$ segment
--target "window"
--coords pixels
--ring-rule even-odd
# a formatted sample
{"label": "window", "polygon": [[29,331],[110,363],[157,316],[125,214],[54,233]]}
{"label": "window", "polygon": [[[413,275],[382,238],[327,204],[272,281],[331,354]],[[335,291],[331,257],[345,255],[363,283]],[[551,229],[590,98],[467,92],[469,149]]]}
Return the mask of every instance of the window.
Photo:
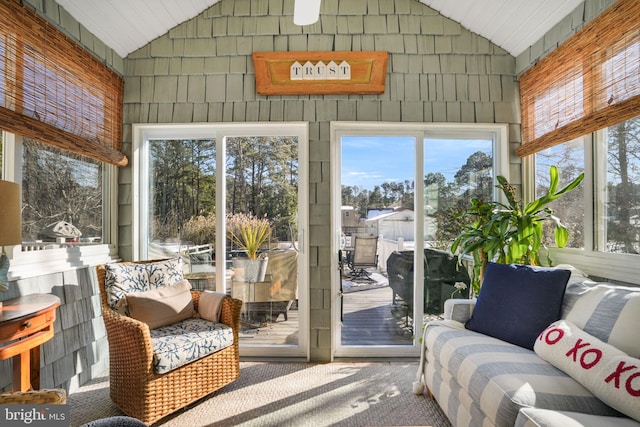
{"label": "window", "polygon": [[59,247],[47,244],[51,242],[81,244],[102,243],[110,239],[103,239],[103,189],[105,174],[105,167],[102,162],[26,138],[20,138],[8,133],[1,132],[2,138],[2,157],[0,164],[4,165],[2,178],[20,183],[22,191],[22,230],[23,242],[32,249]]}
{"label": "window", "polygon": [[[152,256],[165,250],[170,250],[177,244],[196,246],[215,243],[215,235],[216,143],[214,139],[161,139],[149,141],[149,212],[148,250]],[[175,247],[175,253],[179,252],[180,247]]]}
{"label": "window", "polygon": [[3,179],[20,183],[22,191],[22,248],[20,252],[14,250],[8,280],[14,280],[75,268],[80,268],[87,265],[86,255],[93,256],[92,263],[108,262],[116,251],[113,225],[117,217],[117,204],[112,202],[109,196],[115,186],[113,167],[96,160],[7,132],[0,132],[2,143],[1,160]]}
{"label": "window", "polygon": [[496,175],[505,173],[494,168],[494,161],[501,156],[497,151],[494,160],[495,137],[480,135],[469,138],[444,137],[440,138],[428,138],[424,139],[425,231],[425,238],[431,242],[431,246],[447,250],[459,232],[460,225],[455,215],[469,206],[472,198],[490,201],[494,196],[494,181]]}
{"label": "window", "polygon": [[[639,284],[636,255],[640,254],[640,158],[640,115],[581,138],[538,152],[535,157],[536,192],[540,194],[548,189],[548,169],[551,164],[559,167],[562,186],[581,172],[585,171],[585,179],[580,186],[551,204],[554,213],[570,231],[570,242],[564,250],[551,249],[552,264],[567,263],[582,269],[590,275]],[[552,236],[548,232],[546,237],[552,240]],[[552,248],[551,241],[546,242]]]}
{"label": "window", "polygon": [[[567,143],[558,145],[536,153],[535,184],[535,197],[537,198],[549,191],[549,170],[551,166],[557,166],[559,173],[559,188],[563,188],[580,174],[584,172],[585,162],[583,138],[578,138]],[[585,248],[585,238],[584,234],[585,222],[584,202],[585,186],[581,185],[548,205],[553,210],[555,215],[567,228],[569,232],[569,241],[566,247],[581,249]],[[553,224],[549,221],[544,222],[544,244],[548,247],[555,247]]]}
{"label": "window", "polygon": [[611,253],[640,254],[640,117],[636,117],[616,125],[607,128],[601,133],[602,139],[600,144],[605,152],[597,159],[607,173],[598,178],[596,191],[599,213],[598,217],[601,221],[600,233],[596,239],[598,251]]}
{"label": "window", "polygon": [[102,243],[102,210],[103,206],[102,193],[103,168],[101,162],[72,153],[29,139],[23,139],[22,183],[22,234],[24,242],[61,242]]}

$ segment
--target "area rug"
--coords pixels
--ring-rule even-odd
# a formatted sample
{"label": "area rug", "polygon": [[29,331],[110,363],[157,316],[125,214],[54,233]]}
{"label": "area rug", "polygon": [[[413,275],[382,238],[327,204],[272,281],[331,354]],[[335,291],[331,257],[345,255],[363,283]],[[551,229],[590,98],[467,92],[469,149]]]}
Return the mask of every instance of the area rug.
{"label": "area rug", "polygon": [[[415,379],[417,363],[382,362],[378,363],[273,363],[241,362],[241,378],[215,393],[158,422],[154,426],[180,427],[213,426],[358,426],[419,426],[450,427],[450,423],[434,401],[425,396],[412,394],[412,383]],[[94,380],[68,396],[72,427],[95,419],[123,414],[110,402],[107,377]]]}

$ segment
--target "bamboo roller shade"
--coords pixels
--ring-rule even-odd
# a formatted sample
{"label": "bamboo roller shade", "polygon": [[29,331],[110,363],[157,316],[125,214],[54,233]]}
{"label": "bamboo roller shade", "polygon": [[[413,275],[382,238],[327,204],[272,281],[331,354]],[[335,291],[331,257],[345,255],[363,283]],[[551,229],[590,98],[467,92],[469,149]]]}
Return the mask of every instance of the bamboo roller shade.
{"label": "bamboo roller shade", "polygon": [[0,128],[36,140],[109,163],[124,167],[128,162],[126,156],[120,152],[122,144],[122,110],[124,83],[122,78],[32,10],[19,4],[14,0],[0,0]]}
{"label": "bamboo roller shade", "polygon": [[521,76],[520,83],[522,114],[523,145],[517,149],[518,156],[525,156],[586,134],[624,121],[640,114],[640,0],[619,0],[564,43]]}

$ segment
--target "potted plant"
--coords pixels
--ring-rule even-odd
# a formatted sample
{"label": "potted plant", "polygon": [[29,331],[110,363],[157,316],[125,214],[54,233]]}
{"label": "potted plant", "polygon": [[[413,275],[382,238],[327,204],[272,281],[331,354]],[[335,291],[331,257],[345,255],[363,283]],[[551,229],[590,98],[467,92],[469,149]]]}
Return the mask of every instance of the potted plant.
{"label": "potted plant", "polygon": [[[488,202],[473,198],[470,207],[457,215],[461,217],[469,217],[471,220],[456,237],[450,251],[458,254],[460,262],[465,255],[473,255],[472,288],[475,295],[479,293],[486,266],[489,261],[500,263],[516,263],[530,265],[540,265],[540,250],[545,247],[543,240],[543,222],[553,221],[555,232],[555,243],[559,249],[567,245],[569,235],[567,229],[553,214],[553,210],[546,205],[578,186],[584,178],[583,172],[566,186],[558,191],[559,177],[557,167],[550,167],[550,184],[548,193],[525,205],[522,201],[516,199],[514,187],[502,176],[497,177],[498,183],[506,198],[507,204],[492,201]],[[547,251],[547,261],[551,263]]]}
{"label": "potted plant", "polygon": [[269,220],[265,217],[260,218],[252,214],[238,213],[228,217],[227,224],[227,235],[232,244],[244,250],[246,254],[246,258],[236,257],[232,260],[234,267],[234,273],[248,282],[259,282],[264,280],[268,260],[266,254],[260,254],[260,250],[268,241],[271,236],[273,229]]}

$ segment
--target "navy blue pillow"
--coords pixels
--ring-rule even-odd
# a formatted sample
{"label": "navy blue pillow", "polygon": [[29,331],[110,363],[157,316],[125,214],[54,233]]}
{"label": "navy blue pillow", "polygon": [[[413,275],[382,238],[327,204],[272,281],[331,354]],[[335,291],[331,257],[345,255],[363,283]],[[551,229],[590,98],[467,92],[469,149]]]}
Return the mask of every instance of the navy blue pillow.
{"label": "navy blue pillow", "polygon": [[568,270],[512,264],[504,264],[488,263],[480,292],[472,315],[465,325],[467,329],[485,334],[525,348],[532,349],[536,339],[541,332],[552,323],[560,318],[563,297],[571,272]]}

